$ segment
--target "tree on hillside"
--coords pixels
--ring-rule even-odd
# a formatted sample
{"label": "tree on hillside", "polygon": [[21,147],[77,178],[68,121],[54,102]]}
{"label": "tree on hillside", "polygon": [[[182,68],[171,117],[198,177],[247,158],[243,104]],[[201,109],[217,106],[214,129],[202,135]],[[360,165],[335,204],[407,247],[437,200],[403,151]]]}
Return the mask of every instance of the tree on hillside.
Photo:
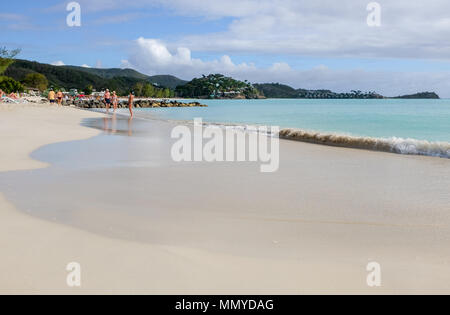
{"label": "tree on hillside", "polygon": [[7,69],[14,61],[14,59],[21,51],[22,50],[18,49],[10,51],[5,48],[7,47],[0,47],[0,75],[4,73]]}
{"label": "tree on hillside", "polygon": [[137,97],[142,97],[143,95],[144,84],[140,82],[139,82],[135,84],[133,88],[134,92]]}
{"label": "tree on hillside", "polygon": [[258,98],[258,92],[250,83],[241,81],[219,74],[212,74],[207,76],[203,75],[202,78],[196,78],[182,86],[178,86],[176,90],[177,94],[182,97],[201,97],[199,98],[210,97],[214,98],[221,97],[229,97],[244,96],[247,98]]}
{"label": "tree on hillside", "polygon": [[16,81],[13,79],[9,77],[4,76],[0,76],[0,89],[9,94],[9,93],[18,92],[23,92],[24,89],[21,83]]}
{"label": "tree on hillside", "polygon": [[163,94],[163,98],[170,98],[172,97],[172,93],[171,93],[170,89],[166,88],[165,90],[164,88]]}
{"label": "tree on hillside", "polygon": [[91,85],[89,85],[84,88],[85,95],[92,95],[93,91],[93,86]]}
{"label": "tree on hillside", "polygon": [[48,85],[48,81],[46,77],[43,75],[39,73],[31,73],[27,75],[26,76],[22,83],[27,87],[40,89],[41,92],[47,89]]}
{"label": "tree on hillside", "polygon": [[[49,82],[49,86],[53,86],[54,88],[77,89],[78,91],[89,90],[85,88],[91,85],[96,91],[102,91],[107,88],[111,91],[116,91],[118,95],[123,96],[129,95],[130,91],[134,91],[137,84],[137,92],[143,93],[142,89],[146,83],[150,83],[149,78],[141,79],[129,76],[114,76],[114,69],[111,69],[113,77],[103,77],[96,74],[80,70],[76,67],[61,67],[24,60],[16,59],[14,63],[7,69],[4,75],[8,76],[17,81],[23,82],[26,76],[31,73],[39,73],[44,75]],[[148,94],[149,87],[156,89],[158,87],[148,86],[145,93]],[[152,96],[157,92],[151,92],[150,95]],[[161,84],[161,87],[168,87],[168,86]],[[184,83],[184,81],[179,82]]]}
{"label": "tree on hillside", "polygon": [[142,96],[147,98],[154,97],[155,95],[155,89],[153,85],[149,83],[146,83],[143,87],[142,92]]}

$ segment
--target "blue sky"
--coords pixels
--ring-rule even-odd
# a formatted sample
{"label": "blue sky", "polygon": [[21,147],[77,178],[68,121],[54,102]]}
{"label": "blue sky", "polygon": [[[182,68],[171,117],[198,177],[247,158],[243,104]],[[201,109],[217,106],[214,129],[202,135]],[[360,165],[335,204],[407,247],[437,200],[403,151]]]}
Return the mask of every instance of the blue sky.
{"label": "blue sky", "polygon": [[450,4],[443,0],[419,1],[412,5],[408,0],[379,1],[381,27],[367,26],[367,4],[371,1],[353,0],[331,1],[257,0],[136,0],[131,3],[117,0],[80,0],[82,27],[68,27],[66,23],[68,1],[43,0],[37,1],[23,0],[9,3],[0,14],[0,46],[23,49],[20,58],[42,62],[95,67],[130,67],[148,74],[171,74],[187,79],[209,72],[219,72],[255,82],[279,82],[289,84],[297,88],[328,88],[339,91],[347,91],[351,89],[374,90],[389,95],[395,95],[432,89],[450,98]]}
{"label": "blue sky", "polygon": [[[210,20],[179,16],[159,6],[151,6],[144,8],[119,9],[89,12],[89,3],[82,7],[82,27],[67,27],[66,18],[69,13],[64,6],[71,1],[32,0],[22,0],[11,3],[4,13],[21,16],[22,18],[15,18],[3,19],[0,23],[2,27],[0,31],[2,44],[12,48],[20,47],[23,51],[20,57],[48,63],[64,60],[66,64],[77,65],[88,64],[93,66],[100,60],[104,67],[119,67],[123,59],[127,57],[128,43],[142,36],[146,38],[179,38],[185,35],[219,31],[225,30],[228,23],[228,18]],[[208,54],[211,59],[214,55]]]}

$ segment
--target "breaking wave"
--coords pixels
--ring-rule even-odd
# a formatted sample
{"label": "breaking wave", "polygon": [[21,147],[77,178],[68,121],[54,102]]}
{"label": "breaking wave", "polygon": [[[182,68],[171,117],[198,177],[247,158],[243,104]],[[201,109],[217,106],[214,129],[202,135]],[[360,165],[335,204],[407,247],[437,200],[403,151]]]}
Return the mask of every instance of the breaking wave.
{"label": "breaking wave", "polygon": [[253,126],[231,123],[218,123],[204,122],[203,125],[206,126],[222,128],[230,128],[246,132],[253,132],[262,133],[267,136],[271,137],[275,137],[279,136],[280,139],[284,139],[338,147],[362,149],[408,155],[418,155],[445,158],[450,158],[450,143],[446,142],[432,142],[424,140],[419,140],[410,138],[406,139],[397,137],[385,138],[363,137],[353,136],[341,134],[323,133],[319,132],[288,128],[280,130],[278,134],[274,133],[270,126],[264,131],[254,129],[261,125],[253,125]]}
{"label": "breaking wave", "polygon": [[[278,133],[273,131],[269,125],[265,131],[258,130],[257,128],[265,125],[257,124],[230,123],[218,122],[202,122],[203,127],[214,127],[226,129],[230,128],[246,132],[253,132],[262,133],[267,136],[271,137],[275,137],[279,136],[280,139],[284,139],[317,144],[341,147],[361,149],[386,152],[409,155],[417,155],[438,157],[450,159],[450,143],[446,142],[433,142],[408,138],[406,139],[397,137],[385,138],[363,137],[340,134],[311,131],[291,128],[283,128]],[[148,118],[170,122],[179,123],[183,123],[187,125],[194,125],[194,121],[163,119],[150,115]]]}
{"label": "breaking wave", "polygon": [[307,131],[296,129],[282,129],[279,134],[280,138],[317,144],[371,150],[412,155],[421,155],[445,158],[450,158],[450,143],[444,142],[431,142],[423,140],[396,138],[398,137],[386,138],[382,138],[360,137],[335,134],[329,134]]}

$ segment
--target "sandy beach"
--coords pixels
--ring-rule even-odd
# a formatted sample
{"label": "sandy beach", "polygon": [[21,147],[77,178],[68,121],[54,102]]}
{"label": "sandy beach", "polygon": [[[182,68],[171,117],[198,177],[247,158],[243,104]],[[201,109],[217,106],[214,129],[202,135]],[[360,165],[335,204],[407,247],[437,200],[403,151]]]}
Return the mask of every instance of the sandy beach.
{"label": "sandy beach", "polygon": [[[58,108],[46,105],[4,105],[0,107],[0,239],[2,251],[0,262],[0,293],[75,294],[89,293],[240,294],[360,293],[364,294],[399,293],[450,293],[450,217],[449,212],[450,160],[428,157],[411,156],[323,146],[282,140],[280,146],[280,171],[269,175],[261,174],[257,165],[246,163],[175,163],[169,159],[171,122],[129,120],[124,117],[113,119],[108,115],[66,107]],[[82,287],[73,289],[66,285],[66,265],[76,261],[82,265]],[[376,261],[382,266],[382,288],[372,288],[367,285],[367,264]]]}

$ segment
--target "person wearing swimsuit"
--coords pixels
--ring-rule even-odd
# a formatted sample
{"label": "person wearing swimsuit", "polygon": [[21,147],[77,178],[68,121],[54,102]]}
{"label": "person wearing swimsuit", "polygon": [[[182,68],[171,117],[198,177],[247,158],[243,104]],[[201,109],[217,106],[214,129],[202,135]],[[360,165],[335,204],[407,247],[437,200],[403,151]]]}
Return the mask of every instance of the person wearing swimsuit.
{"label": "person wearing swimsuit", "polygon": [[58,91],[56,97],[57,95],[57,101],[59,106],[62,106],[63,94],[60,90]]}
{"label": "person wearing swimsuit", "polygon": [[111,101],[111,95],[109,89],[107,89],[105,93],[104,98],[106,106],[106,109],[108,113],[110,107]]}
{"label": "person wearing swimsuit", "polygon": [[134,99],[134,92],[131,92],[129,96],[128,104],[131,118],[133,118],[133,110],[132,110]]}
{"label": "person wearing swimsuit", "polygon": [[118,95],[117,97],[116,91],[113,91],[112,97],[112,101],[114,110],[114,113],[117,109],[118,103]]}
{"label": "person wearing swimsuit", "polygon": [[48,98],[51,104],[55,103],[55,92],[53,90],[49,90],[51,91],[48,94]]}

